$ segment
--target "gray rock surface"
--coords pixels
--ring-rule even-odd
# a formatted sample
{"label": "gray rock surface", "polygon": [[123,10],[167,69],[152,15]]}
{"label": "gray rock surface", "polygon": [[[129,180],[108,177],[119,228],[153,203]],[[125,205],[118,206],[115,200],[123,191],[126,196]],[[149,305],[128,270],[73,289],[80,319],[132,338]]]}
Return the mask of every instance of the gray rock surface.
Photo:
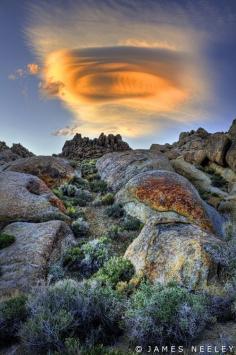
{"label": "gray rock surface", "polygon": [[101,178],[107,182],[109,187],[113,188],[113,191],[117,191],[128,182],[131,178],[140,173],[146,171],[154,169],[158,169],[162,170],[173,171],[173,169],[167,157],[163,154],[159,152],[151,152],[147,150],[134,150],[124,152],[110,153],[105,155],[97,161],[97,168]]}
{"label": "gray rock surface", "polygon": [[5,165],[3,170],[20,172],[29,174],[37,176],[41,179],[50,187],[55,187],[60,185],[71,180],[75,176],[75,172],[67,160],[60,158],[53,157],[49,156],[34,156],[27,158],[19,159],[15,161]]}
{"label": "gray rock surface", "polygon": [[[117,193],[116,198],[118,202],[122,202],[129,211],[130,214],[134,215],[144,222],[146,207],[158,213],[167,212],[170,214],[180,215],[190,222],[198,225],[207,230],[212,231],[214,230],[214,222],[209,215],[204,202],[200,197],[197,191],[194,187],[188,180],[174,172],[157,170],[153,170],[140,173],[134,177]],[[140,204],[144,206],[142,209]]]}
{"label": "gray rock surface", "polygon": [[64,214],[65,208],[63,204],[51,191],[42,180],[35,176],[21,173],[8,171],[8,172],[0,172],[0,199],[1,203],[0,214],[0,222],[27,221],[35,221],[33,222],[46,221],[52,219],[59,219],[68,221],[70,219]]}
{"label": "gray rock surface", "polygon": [[145,226],[138,237],[134,240],[128,248],[124,256],[132,262],[135,268],[136,272],[144,275],[153,282],[165,284],[171,281],[173,281],[192,290],[207,290],[208,287],[213,285],[217,288],[220,282],[219,265],[223,267],[227,266],[228,262],[228,257],[226,248],[224,242],[220,240],[196,226],[191,224],[173,223],[163,223],[159,224],[159,220],[152,218]]}
{"label": "gray rock surface", "polygon": [[16,240],[15,242],[6,248],[0,250],[0,266],[1,270],[0,285],[0,295],[13,293],[16,291],[30,291],[31,287],[46,280],[49,265],[52,261],[57,259],[66,247],[70,245],[74,242],[73,234],[67,224],[61,221],[48,221],[50,222],[38,223],[17,222],[9,225],[1,232],[15,236]]}

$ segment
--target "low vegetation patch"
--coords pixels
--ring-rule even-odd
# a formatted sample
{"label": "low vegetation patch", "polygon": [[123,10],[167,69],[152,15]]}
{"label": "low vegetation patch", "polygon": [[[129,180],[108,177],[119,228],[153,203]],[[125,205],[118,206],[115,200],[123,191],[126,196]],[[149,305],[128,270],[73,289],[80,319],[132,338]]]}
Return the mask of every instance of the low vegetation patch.
{"label": "low vegetation patch", "polygon": [[49,351],[58,351],[64,354],[68,343],[68,338],[75,338],[79,340],[70,340],[70,346],[78,344],[78,341],[82,345],[87,344],[94,345],[100,342],[106,344],[120,334],[121,329],[120,324],[122,315],[124,312],[124,304],[120,295],[108,285],[104,287],[98,282],[83,282],[79,283],[72,280],[60,281],[52,286],[39,289],[31,296],[27,305],[29,317],[20,332],[21,339],[27,348],[33,353],[40,351],[46,353]]}
{"label": "low vegetation patch", "polygon": [[27,300],[25,296],[21,295],[14,297],[0,303],[0,345],[8,345],[10,341],[11,341],[17,338],[17,334],[22,324],[26,319],[27,315],[26,306],[26,300]]}
{"label": "low vegetation patch", "polygon": [[106,213],[108,217],[119,218],[123,217],[125,213],[124,209],[123,208],[122,204],[117,203],[115,204],[114,204],[106,209]]}
{"label": "low vegetation patch", "polygon": [[72,223],[72,229],[74,233],[77,238],[85,236],[89,234],[89,223],[86,221],[81,217],[80,217]]}
{"label": "low vegetation patch", "polygon": [[128,303],[125,319],[127,333],[130,340],[133,344],[152,345],[187,344],[199,335],[206,325],[209,319],[208,304],[207,300],[204,296],[190,293],[185,289],[175,285],[162,286],[158,285],[152,285],[148,282],[144,282],[137,291],[131,297]]}
{"label": "low vegetation patch", "polygon": [[110,250],[110,244],[108,238],[102,237],[104,238],[95,239],[76,247],[69,249],[64,257],[63,264],[65,266],[70,270],[78,270],[82,276],[87,277],[91,276],[95,272],[101,267],[102,267],[105,262],[109,259],[111,253]]}
{"label": "low vegetation patch", "polygon": [[123,281],[123,282],[128,281],[131,279],[134,274],[134,268],[132,264],[128,259],[124,259],[123,257],[112,257],[111,259],[107,261],[104,265],[94,276],[97,279],[101,281],[105,284],[108,284],[114,287],[118,284],[116,283]]}
{"label": "low vegetation patch", "polygon": [[16,238],[12,235],[11,235],[4,233],[0,233],[0,250],[9,246],[15,242]]}

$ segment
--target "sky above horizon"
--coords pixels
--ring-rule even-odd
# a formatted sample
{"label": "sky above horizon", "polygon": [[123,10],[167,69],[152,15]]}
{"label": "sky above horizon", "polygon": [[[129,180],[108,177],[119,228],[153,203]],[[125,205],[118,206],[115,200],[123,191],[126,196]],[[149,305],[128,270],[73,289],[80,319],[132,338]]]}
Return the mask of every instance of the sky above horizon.
{"label": "sky above horizon", "polygon": [[71,139],[76,132],[94,138],[102,132],[115,134],[119,133],[134,148],[147,148],[153,143],[163,143],[176,141],[180,132],[203,127],[210,132],[227,131],[232,121],[236,116],[236,0],[230,0],[144,0],[46,0],[0,0],[0,7],[0,123],[1,131],[0,140],[6,141],[8,145],[19,142],[37,154],[48,154],[60,152],[65,140]]}

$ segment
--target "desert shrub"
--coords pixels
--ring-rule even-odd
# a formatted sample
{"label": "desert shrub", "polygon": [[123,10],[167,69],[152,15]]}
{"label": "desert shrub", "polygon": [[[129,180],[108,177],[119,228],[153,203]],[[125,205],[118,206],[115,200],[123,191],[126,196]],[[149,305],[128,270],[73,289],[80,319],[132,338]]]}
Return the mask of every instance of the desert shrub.
{"label": "desert shrub", "polygon": [[104,237],[99,239],[95,239],[86,243],[79,247],[74,247],[68,250],[64,257],[64,263],[63,261],[64,266],[67,266],[69,270],[79,270],[82,275],[86,277],[90,276],[100,268],[109,258],[110,251],[110,247],[109,240]]}
{"label": "desert shrub", "polygon": [[16,239],[15,238],[13,235],[11,235],[4,233],[0,233],[0,250],[9,246],[14,243]]}
{"label": "desert shrub", "polygon": [[77,187],[75,185],[66,183],[62,185],[61,184],[60,188],[59,188],[62,194],[69,197],[74,197],[77,191]]}
{"label": "desert shrub", "polygon": [[117,203],[107,208],[105,212],[106,212],[107,216],[115,218],[119,218],[123,216],[124,214],[124,210],[122,205],[118,203]]}
{"label": "desert shrub", "polygon": [[0,302],[0,343],[2,346],[5,342],[7,344],[9,341],[15,339],[17,336],[18,331],[22,323],[26,319],[27,315],[26,306],[26,297],[22,295],[19,295],[4,301]]}
{"label": "desert shrub", "polygon": [[63,200],[64,196],[64,195],[60,188],[53,188],[52,191],[59,199]]}
{"label": "desert shrub", "polygon": [[96,273],[94,277],[106,284],[110,284],[114,287],[116,286],[118,282],[123,281],[123,282],[128,281],[131,279],[134,274],[134,268],[131,262],[127,259],[125,259],[121,257],[113,257],[107,261],[100,270]]}
{"label": "desert shrub", "polygon": [[133,343],[137,343],[143,345],[151,345],[186,344],[199,335],[206,325],[209,317],[208,310],[208,302],[204,296],[197,294],[190,293],[185,289],[173,284],[165,286],[155,285],[146,282],[141,284],[140,288],[131,297],[129,301],[125,317],[126,327],[129,339]]}
{"label": "desert shrub", "polygon": [[93,196],[92,195],[88,190],[78,189],[75,195],[75,196],[77,200],[78,205],[82,207],[87,205],[87,203],[93,200]]}
{"label": "desert shrub", "polygon": [[90,181],[90,183],[89,183],[91,191],[96,192],[94,193],[99,193],[99,192],[103,194],[107,192],[107,183],[105,181],[101,180],[92,180],[94,181]]}
{"label": "desert shrub", "polygon": [[37,351],[45,352],[50,351],[58,351],[64,353],[69,341],[71,347],[76,346],[75,341],[67,339],[78,339],[80,344],[95,344],[99,342],[109,343],[120,331],[120,322],[124,307],[121,296],[109,286],[103,287],[97,282],[83,282],[79,283],[73,280],[63,280],[50,287],[45,287],[38,290],[30,298],[28,304],[29,314],[29,318],[22,328],[20,333],[22,341],[33,353]]}
{"label": "desert shrub", "polygon": [[114,194],[112,193],[109,193],[105,194],[103,197],[102,195],[101,201],[102,205],[112,205],[114,202]]}
{"label": "desert shrub", "polygon": [[135,231],[139,230],[142,226],[142,223],[136,218],[129,215],[128,214],[125,218],[123,224],[122,222],[122,226],[125,230],[130,231]]}
{"label": "desert shrub", "polygon": [[65,272],[61,263],[59,262],[57,262],[49,267],[48,276],[48,281],[49,283],[53,283],[58,281],[64,278],[65,276]]}
{"label": "desert shrub", "polygon": [[95,174],[97,173],[96,164],[96,159],[84,159],[81,164],[81,168],[82,176],[86,178],[87,178],[88,175]]}
{"label": "desert shrub", "polygon": [[89,231],[89,223],[84,220],[84,219],[80,217],[72,223],[72,229],[76,237],[82,237],[88,235]]}
{"label": "desert shrub", "polygon": [[119,238],[121,234],[122,230],[118,225],[112,225],[108,231],[107,234],[109,238],[114,239]]}
{"label": "desert shrub", "polygon": [[78,188],[87,189],[89,188],[89,184],[87,180],[80,177],[74,177],[72,182],[74,186],[75,185]]}
{"label": "desert shrub", "polygon": [[67,212],[67,215],[73,219],[78,219],[80,217],[84,217],[84,215],[83,211],[82,211],[77,207],[73,206],[69,206],[67,209],[66,214]]}

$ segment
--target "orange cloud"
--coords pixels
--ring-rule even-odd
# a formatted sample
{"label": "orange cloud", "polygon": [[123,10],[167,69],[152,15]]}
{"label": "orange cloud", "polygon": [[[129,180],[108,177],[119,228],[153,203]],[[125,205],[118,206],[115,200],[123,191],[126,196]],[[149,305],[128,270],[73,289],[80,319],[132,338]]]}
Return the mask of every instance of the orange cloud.
{"label": "orange cloud", "polygon": [[34,75],[38,74],[40,70],[40,68],[38,64],[34,63],[29,63],[27,66],[27,70],[29,74]]}
{"label": "orange cloud", "polygon": [[197,7],[185,10],[178,4],[170,6],[153,2],[152,7],[144,6],[144,3],[130,0],[128,5],[113,0],[99,2],[91,0],[89,3],[79,0],[66,8],[47,3],[38,5],[34,4],[31,8],[31,24],[26,31],[27,37],[40,63],[40,89],[47,98],[57,97],[73,114],[72,126],[60,129],[55,134],[73,134],[77,131],[87,135],[95,135],[101,130],[107,133],[119,132],[128,138],[147,135],[160,128],[165,118],[175,122],[196,121],[202,113],[202,107],[212,91],[209,84],[207,64],[202,54],[207,36],[188,22],[191,17],[194,21]]}

